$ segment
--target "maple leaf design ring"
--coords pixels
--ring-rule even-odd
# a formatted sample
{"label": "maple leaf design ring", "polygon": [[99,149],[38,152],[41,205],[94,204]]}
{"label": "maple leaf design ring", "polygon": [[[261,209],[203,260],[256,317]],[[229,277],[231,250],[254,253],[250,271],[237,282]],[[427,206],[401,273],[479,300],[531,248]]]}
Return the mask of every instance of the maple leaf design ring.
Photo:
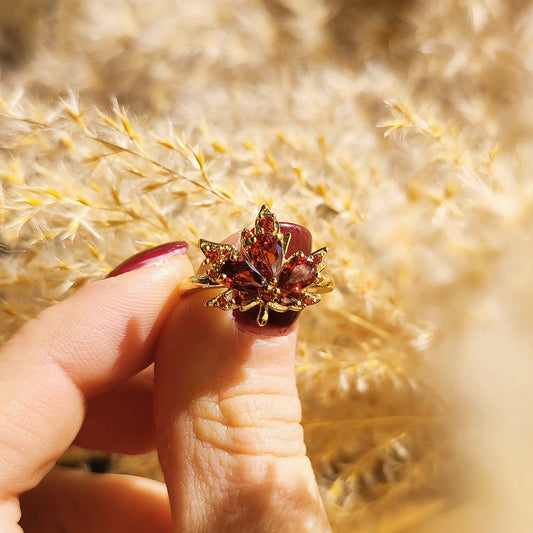
{"label": "maple leaf design ring", "polygon": [[266,205],[263,205],[255,221],[254,229],[244,229],[240,235],[241,252],[234,245],[211,242],[200,238],[199,245],[204,257],[205,272],[188,279],[198,287],[211,288],[219,287],[227,289],[205,303],[206,307],[217,307],[222,310],[238,310],[243,312],[258,307],[257,324],[263,326],[267,325],[270,310],[280,313],[288,311],[299,311],[320,301],[320,293],[330,292],[334,287],[334,281],[322,272],[325,268],[324,257],[328,250],[325,246],[307,255],[302,251],[296,251],[287,258],[286,255],[291,237],[290,233],[281,233],[279,224],[275,216]]}

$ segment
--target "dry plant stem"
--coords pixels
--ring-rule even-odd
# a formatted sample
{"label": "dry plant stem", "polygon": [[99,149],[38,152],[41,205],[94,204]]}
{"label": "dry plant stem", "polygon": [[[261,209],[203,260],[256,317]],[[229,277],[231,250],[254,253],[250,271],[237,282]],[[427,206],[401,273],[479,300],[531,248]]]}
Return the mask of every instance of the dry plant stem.
{"label": "dry plant stem", "polygon": [[158,448],[170,495],[175,531],[207,532],[216,531],[325,531],[329,529],[309,460],[306,456],[300,419],[301,411],[294,377],[294,354],[297,330],[296,325],[283,336],[260,336],[237,327],[230,313],[210,312],[203,307],[207,290],[188,293],[165,326],[156,358],[155,381],[156,385],[155,412],[160,444]]}
{"label": "dry plant stem", "polygon": [[[514,255],[531,264],[521,238],[532,234],[533,216],[533,77],[532,2],[520,0],[334,1],[242,0],[233,11],[226,0],[187,2],[152,0],[148,11],[141,2],[117,1],[0,0],[0,56],[20,60],[14,69],[4,62],[0,76],[0,185],[3,214],[0,226],[0,339],[7,339],[27,320],[93,278],[98,278],[135,250],[181,237],[192,243],[202,236],[217,239],[249,222],[259,205],[266,202],[282,217],[312,227],[316,244],[331,246],[328,269],[340,289],[322,301],[319,310],[302,314],[297,372],[308,454],[315,468],[323,500],[336,532],[396,533],[458,502],[458,488],[471,483],[477,495],[491,486],[502,494],[481,509],[486,527],[446,523],[441,531],[530,531],[532,522],[517,509],[532,511],[527,481],[528,441],[510,425],[527,432],[529,393],[520,351],[532,345],[529,326],[500,313],[502,298],[510,302],[509,282],[518,283]],[[449,405],[483,423],[486,438],[476,438],[463,447],[464,430],[450,416]],[[530,267],[520,282],[515,304],[533,302]],[[523,393],[518,409],[502,386],[508,382]],[[471,449],[479,462],[481,476],[460,456]],[[136,459],[129,459],[130,473],[144,471]],[[493,276],[500,259],[507,268]],[[421,532],[440,530],[423,524]],[[503,530],[493,514],[501,514]]]}

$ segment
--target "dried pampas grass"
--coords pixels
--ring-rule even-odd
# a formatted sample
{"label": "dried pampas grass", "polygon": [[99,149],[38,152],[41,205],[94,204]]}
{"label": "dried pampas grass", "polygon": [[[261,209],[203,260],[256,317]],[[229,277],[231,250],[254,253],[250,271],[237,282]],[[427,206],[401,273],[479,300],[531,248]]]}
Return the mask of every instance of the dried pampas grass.
{"label": "dried pampas grass", "polygon": [[[316,308],[303,314],[297,368],[307,446],[334,531],[387,532],[408,531],[529,531],[531,412],[531,249],[533,141],[532,2],[493,0],[457,1],[265,0],[175,2],[171,0],[92,2],[57,0],[12,3],[0,0],[0,221],[0,334],[5,340],[26,320],[87,282],[105,275],[114,265],[138,250],[175,238],[195,244],[200,235],[217,240],[251,222],[261,202],[271,206],[280,219],[302,223],[312,230],[316,246],[330,246],[328,269],[339,287]],[[112,457],[111,469],[157,473],[138,462]],[[200,261],[198,250],[193,246],[192,259]]]}

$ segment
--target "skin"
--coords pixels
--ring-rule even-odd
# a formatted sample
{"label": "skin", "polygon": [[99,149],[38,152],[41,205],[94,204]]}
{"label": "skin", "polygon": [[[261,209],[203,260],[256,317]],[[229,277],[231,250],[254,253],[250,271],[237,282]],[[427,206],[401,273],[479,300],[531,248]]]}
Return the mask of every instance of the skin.
{"label": "skin", "polygon": [[[228,313],[203,308],[210,290],[190,291],[183,281],[194,273],[186,256],[182,255],[86,286],[63,302],[47,310],[29,322],[0,349],[0,531],[7,533],[33,532],[92,532],[329,531],[310,463],[306,457],[294,373],[294,352],[298,325],[275,335],[242,329]],[[98,449],[130,453],[144,452],[157,446],[168,489],[162,484],[129,476],[99,475],[59,468],[54,465],[72,442]]]}

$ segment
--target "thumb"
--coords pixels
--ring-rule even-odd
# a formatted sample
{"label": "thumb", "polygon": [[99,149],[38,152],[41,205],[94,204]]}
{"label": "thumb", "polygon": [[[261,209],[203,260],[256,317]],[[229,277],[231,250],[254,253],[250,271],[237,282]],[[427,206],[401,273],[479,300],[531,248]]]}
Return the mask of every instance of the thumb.
{"label": "thumb", "polygon": [[[208,290],[195,290],[185,295],[164,328],[156,357],[155,384],[155,413],[160,458],[170,495],[175,531],[193,532],[230,531],[329,531],[310,462],[306,456],[300,419],[301,411],[294,375],[294,359],[297,331],[296,323],[283,327],[273,320],[261,329],[239,311],[233,314],[205,308],[204,302],[214,295]],[[299,249],[310,252],[310,233],[298,226],[293,226],[291,248],[303,240]],[[272,318],[289,317],[289,312]]]}

